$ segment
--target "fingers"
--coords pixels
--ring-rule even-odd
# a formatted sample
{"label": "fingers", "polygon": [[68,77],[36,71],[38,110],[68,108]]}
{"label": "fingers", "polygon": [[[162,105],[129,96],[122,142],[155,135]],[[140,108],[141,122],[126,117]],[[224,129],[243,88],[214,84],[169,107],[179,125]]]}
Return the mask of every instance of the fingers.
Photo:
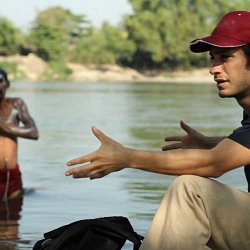
{"label": "fingers", "polygon": [[192,128],[181,120],[180,123],[181,128],[185,131],[186,131],[188,135],[189,133],[190,135],[191,131],[193,131],[193,128]]}
{"label": "fingers", "polygon": [[[67,163],[68,166],[72,166],[78,164],[84,164],[84,165],[67,170],[65,173],[66,176],[73,176],[73,178],[92,178],[90,179],[100,178],[108,174],[109,172],[103,168],[105,167],[101,165],[103,164],[96,164],[96,158],[98,158],[98,150],[87,155],[76,158],[69,161]],[[108,137],[101,131],[94,126],[91,127],[93,133],[101,143],[103,147],[105,145],[103,144],[108,144],[112,139]]]}
{"label": "fingers", "polygon": [[76,158],[71,160],[67,162],[67,165],[70,166],[74,165],[88,162],[92,160],[92,154],[94,153],[90,153],[90,154]]}
{"label": "fingers", "polygon": [[91,128],[94,135],[98,138],[100,142],[102,142],[107,138],[108,138],[102,131],[98,129],[94,126],[91,127],[93,128]]}
{"label": "fingers", "polygon": [[[93,160],[94,154],[96,152],[93,152],[87,155],[76,158],[69,161],[67,163],[68,166],[72,166],[77,164],[81,164],[89,162]],[[94,126],[92,127],[92,131],[97,138],[101,141],[102,141],[105,136],[103,133]],[[69,170],[65,172],[65,175],[72,175],[73,173],[72,171],[72,174],[70,170]]]}
{"label": "fingers", "polygon": [[74,179],[83,178],[87,178],[87,177],[91,180],[95,179],[99,179],[107,175],[108,174],[110,173],[107,172],[100,172],[96,173],[89,173],[89,175],[87,176],[83,174],[79,173],[81,174],[74,174],[73,177]]}
{"label": "fingers", "polygon": [[174,143],[176,144],[171,144],[163,146],[162,149],[164,151],[178,149],[182,148],[182,143]]}
{"label": "fingers", "polygon": [[101,178],[107,175],[112,172],[110,169],[106,169],[105,166],[96,165],[92,163],[90,163],[82,166],[71,169],[66,172],[66,173],[70,173],[67,175],[73,175],[71,176],[75,179],[82,178],[87,178],[94,179]]}
{"label": "fingers", "polygon": [[94,167],[92,163],[90,163],[77,167],[70,169],[65,172],[65,175],[68,176],[72,175],[75,178],[84,178],[89,177],[89,173],[90,173],[92,168]]}
{"label": "fingers", "polygon": [[[92,153],[90,154],[73,159],[67,162],[68,167],[69,166],[72,166],[78,164],[83,164],[91,161],[92,159],[92,154],[94,153]],[[65,173],[66,176],[69,176],[75,173],[77,173],[85,166],[87,165],[85,165],[83,166],[72,169],[67,170]]]}
{"label": "fingers", "polygon": [[183,138],[183,136],[168,136],[170,137],[166,137],[164,140],[168,142],[169,141],[181,141]]}

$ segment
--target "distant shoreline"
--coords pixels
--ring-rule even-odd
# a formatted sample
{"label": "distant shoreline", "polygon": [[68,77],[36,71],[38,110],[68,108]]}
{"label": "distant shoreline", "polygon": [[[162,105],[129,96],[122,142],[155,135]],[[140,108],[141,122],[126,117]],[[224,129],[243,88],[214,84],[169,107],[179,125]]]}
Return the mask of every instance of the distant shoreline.
{"label": "distant shoreline", "polygon": [[[152,82],[175,83],[213,83],[213,78],[209,73],[208,69],[201,69],[186,71],[177,71],[165,73],[165,72],[152,75],[143,74],[131,68],[118,66],[119,65],[85,65],[81,64],[69,63],[68,67],[73,71],[68,80],[74,82],[132,82],[130,83],[139,82]],[[6,57],[0,57],[0,62],[16,62],[18,71],[23,73],[22,77],[16,76],[16,77],[9,75],[11,80],[42,81],[42,74],[49,68],[48,64],[38,57],[32,54],[27,55],[29,56],[22,56],[18,55]]]}

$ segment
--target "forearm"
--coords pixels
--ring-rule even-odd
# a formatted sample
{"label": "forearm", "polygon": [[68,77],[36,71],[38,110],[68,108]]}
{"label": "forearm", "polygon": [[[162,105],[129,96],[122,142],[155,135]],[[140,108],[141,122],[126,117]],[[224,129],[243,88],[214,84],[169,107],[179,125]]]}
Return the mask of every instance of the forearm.
{"label": "forearm", "polygon": [[171,175],[179,175],[188,174],[206,177],[218,177],[231,170],[249,164],[249,159],[250,150],[238,143],[226,138],[226,139],[220,141],[216,146],[211,149],[189,149],[168,151],[160,152],[156,152],[133,150],[130,149],[127,157],[128,161],[128,167],[159,173]]}
{"label": "forearm", "polygon": [[39,136],[37,128],[35,126],[29,127],[19,127],[7,125],[3,127],[1,127],[1,130],[0,130],[2,134],[11,137],[20,137],[25,138],[37,140]]}
{"label": "forearm", "polygon": [[24,127],[12,127],[11,130],[11,134],[17,137],[21,137],[24,138],[37,140],[39,136],[38,131],[35,127],[28,128]]}
{"label": "forearm", "polygon": [[214,161],[213,152],[210,150],[191,149],[178,151],[158,152],[142,151],[137,150],[129,149],[128,158],[128,166],[132,168],[139,169],[147,171],[170,175],[177,175],[190,174],[202,176],[207,177],[216,177],[220,174],[219,169],[215,166],[218,165]]}

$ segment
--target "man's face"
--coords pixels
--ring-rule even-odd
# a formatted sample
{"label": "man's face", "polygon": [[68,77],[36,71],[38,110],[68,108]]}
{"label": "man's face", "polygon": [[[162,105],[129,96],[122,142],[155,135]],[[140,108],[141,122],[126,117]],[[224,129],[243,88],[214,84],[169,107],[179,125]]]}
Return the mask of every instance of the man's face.
{"label": "man's face", "polygon": [[6,91],[9,86],[9,84],[4,77],[0,74],[0,100],[3,100],[5,97]]}
{"label": "man's face", "polygon": [[211,65],[210,72],[214,77],[215,82],[217,83],[218,93],[220,97],[234,97],[238,100],[250,96],[250,68],[245,54],[241,48],[219,48],[213,47],[210,51],[211,61]]}

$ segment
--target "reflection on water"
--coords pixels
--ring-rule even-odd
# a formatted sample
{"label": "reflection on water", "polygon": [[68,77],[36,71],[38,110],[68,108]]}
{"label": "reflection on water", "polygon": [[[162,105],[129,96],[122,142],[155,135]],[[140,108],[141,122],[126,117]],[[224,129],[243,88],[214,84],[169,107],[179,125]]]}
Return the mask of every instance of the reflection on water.
{"label": "reflection on water", "polygon": [[[24,186],[35,190],[32,194],[24,196],[21,216],[15,223],[15,241],[4,241],[4,244],[16,245],[15,250],[30,250],[36,241],[42,238],[44,233],[58,227],[77,220],[106,216],[122,215],[128,217],[136,231],[144,235],[164,193],[174,177],[162,175],[129,169],[109,175],[102,179],[91,181],[87,179],[74,180],[64,176],[67,161],[80,155],[90,152],[99,146],[99,142],[91,133],[90,126],[95,125],[109,135],[129,147],[154,150],[161,150],[166,136],[181,133],[178,122],[182,119],[192,126],[208,135],[226,135],[239,125],[242,111],[237,107],[234,100],[218,98],[215,86],[211,85],[147,83],[131,84],[115,83],[45,83],[20,83],[13,83],[10,89],[10,95],[22,97],[28,105],[31,114],[36,121],[40,132],[39,141],[19,140],[19,161],[22,172]],[[245,190],[246,185],[242,169],[238,169],[220,178],[224,182],[229,183]],[[5,230],[11,228],[5,223]],[[4,205],[1,210],[6,211]]]}
{"label": "reflection on water", "polygon": [[15,249],[16,245],[14,241],[18,240],[19,238],[18,233],[19,225],[19,221],[21,217],[21,213],[23,201],[22,197],[19,198],[1,201],[0,202],[0,249],[4,249],[6,250],[11,249]]}

